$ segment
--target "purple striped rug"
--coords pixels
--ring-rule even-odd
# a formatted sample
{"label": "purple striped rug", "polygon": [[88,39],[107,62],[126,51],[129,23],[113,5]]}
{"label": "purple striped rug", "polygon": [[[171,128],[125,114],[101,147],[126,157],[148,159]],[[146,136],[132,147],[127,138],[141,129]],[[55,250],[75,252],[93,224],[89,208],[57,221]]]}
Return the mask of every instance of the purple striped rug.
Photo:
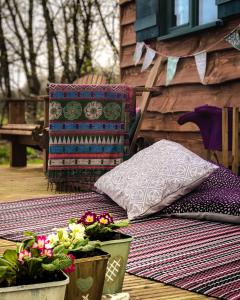
{"label": "purple striped rug", "polygon": [[[240,226],[202,221],[171,218],[162,218],[156,215],[154,217],[135,222],[123,231],[134,236],[127,268],[128,273],[173,285],[191,291],[218,298],[236,300],[240,299]],[[110,211],[118,219],[127,217],[125,212],[113,202],[105,197],[94,193],[87,193],[74,195],[61,196],[0,204],[1,213],[0,218],[0,237],[16,241],[22,239],[22,230],[33,230],[40,233],[50,232],[53,227],[64,226],[70,217],[76,217],[86,210],[93,210],[97,212]]]}

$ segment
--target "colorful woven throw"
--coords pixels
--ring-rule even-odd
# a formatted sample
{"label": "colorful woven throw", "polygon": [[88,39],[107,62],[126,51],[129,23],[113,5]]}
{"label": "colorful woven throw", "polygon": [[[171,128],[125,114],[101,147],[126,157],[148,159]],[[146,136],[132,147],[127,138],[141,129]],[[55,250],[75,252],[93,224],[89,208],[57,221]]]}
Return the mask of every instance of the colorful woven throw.
{"label": "colorful woven throw", "polygon": [[66,84],[49,84],[49,147],[48,178],[50,184],[55,184],[56,190],[90,190],[97,179],[106,172],[122,162],[129,154],[129,129],[135,118],[136,114],[134,89],[125,85],[88,85]]}

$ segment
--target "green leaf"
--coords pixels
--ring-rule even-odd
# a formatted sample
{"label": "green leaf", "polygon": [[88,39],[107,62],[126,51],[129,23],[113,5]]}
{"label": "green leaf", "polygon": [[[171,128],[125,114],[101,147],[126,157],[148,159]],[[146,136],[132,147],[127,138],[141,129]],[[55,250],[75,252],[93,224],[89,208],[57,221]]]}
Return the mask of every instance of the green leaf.
{"label": "green leaf", "polygon": [[88,243],[88,239],[85,239],[83,240],[78,241],[75,243],[74,244],[72,249],[78,248],[84,246]]}
{"label": "green leaf", "polygon": [[16,250],[8,249],[4,252],[3,257],[3,258],[15,265],[17,264],[17,255]]}
{"label": "green leaf", "polygon": [[68,222],[70,224],[75,223],[73,224],[77,223],[78,219],[79,218],[70,218]]}
{"label": "green leaf", "polygon": [[13,269],[16,267],[16,263],[12,263],[12,262],[5,259],[6,258],[1,257],[0,260],[0,266],[7,266]]}
{"label": "green leaf", "polygon": [[64,245],[60,245],[56,246],[53,250],[53,254],[56,254],[63,253],[65,249]]}
{"label": "green leaf", "polygon": [[68,267],[72,264],[72,260],[69,256],[62,254],[60,255],[58,255],[57,259],[54,260],[53,263],[57,268],[58,269],[64,269]]}
{"label": "green leaf", "polygon": [[29,236],[34,237],[37,235],[33,232],[29,231],[24,231],[23,235],[25,236]]}
{"label": "green leaf", "polygon": [[9,268],[8,266],[0,266],[0,278],[3,278],[4,276],[7,272]]}
{"label": "green leaf", "polygon": [[99,224],[100,223],[96,222],[91,225],[87,226],[85,230],[86,232],[89,231],[90,231],[97,228],[99,225]]}
{"label": "green leaf", "polygon": [[57,270],[57,269],[56,265],[52,263],[50,264],[43,264],[45,263],[41,264],[42,268],[46,270],[51,272]]}
{"label": "green leaf", "polygon": [[92,251],[97,247],[93,244],[90,243],[86,245],[81,248],[82,253],[83,252],[87,252]]}
{"label": "green leaf", "polygon": [[111,224],[112,229],[113,228],[117,228],[126,227],[129,225],[129,220],[127,219],[123,220],[121,220],[114,222],[116,223]]}

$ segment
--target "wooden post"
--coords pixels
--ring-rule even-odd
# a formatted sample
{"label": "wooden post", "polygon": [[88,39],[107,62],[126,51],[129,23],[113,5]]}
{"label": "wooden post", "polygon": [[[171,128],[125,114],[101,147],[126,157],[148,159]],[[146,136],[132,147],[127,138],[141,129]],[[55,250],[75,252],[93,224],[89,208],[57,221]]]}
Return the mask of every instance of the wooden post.
{"label": "wooden post", "polygon": [[[10,166],[13,167],[25,167],[27,164],[27,150],[26,146],[18,143],[19,140],[18,137],[14,137],[11,142],[10,145]],[[13,100],[15,101],[9,101],[9,112],[8,123],[11,124],[25,124],[25,103],[26,102],[18,100],[20,101]]]}
{"label": "wooden post", "polygon": [[233,109],[233,114],[232,133],[232,154],[233,158],[232,165],[232,172],[233,172],[238,175],[239,157],[239,108],[235,107]]}
{"label": "wooden post", "polygon": [[[151,92],[143,92],[142,97],[142,101],[141,116],[138,123],[133,139],[131,145],[130,149],[130,153],[131,155],[135,153],[134,152],[136,141],[140,131],[143,120],[149,104],[151,97]],[[155,84],[157,80],[158,76],[160,72],[160,67],[162,63],[164,58],[163,58],[160,56],[159,56],[153,66],[150,72],[145,85],[146,88],[152,88]]]}
{"label": "wooden post", "polygon": [[229,167],[228,156],[228,108],[224,107],[222,110],[222,164],[227,168]]}

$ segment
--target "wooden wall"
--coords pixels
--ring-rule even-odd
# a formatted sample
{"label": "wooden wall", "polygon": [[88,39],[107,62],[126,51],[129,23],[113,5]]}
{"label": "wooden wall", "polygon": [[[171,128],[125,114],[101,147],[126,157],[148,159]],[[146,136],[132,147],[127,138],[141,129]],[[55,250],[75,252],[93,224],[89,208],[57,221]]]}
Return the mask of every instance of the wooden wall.
{"label": "wooden wall", "polygon": [[[166,63],[163,68],[156,84],[163,87],[163,94],[152,99],[145,119],[142,127],[141,134],[155,141],[165,138],[174,140],[183,144],[195,152],[205,157],[206,153],[203,147],[201,137],[196,126],[190,123],[183,126],[178,125],[177,120],[183,112],[192,111],[195,107],[206,104],[222,107],[229,105],[240,106],[240,52],[231,47],[226,41],[215,44],[240,23],[240,16],[233,19],[226,21],[223,26],[207,29],[194,34],[186,35],[180,37],[165,41],[158,42],[155,40],[149,45],[154,49],[167,55],[178,56],[191,54],[206,49],[211,46],[211,50],[208,51],[208,59],[206,75],[205,79],[206,85],[202,85],[199,78],[195,64],[194,57],[185,58],[181,58],[178,64],[176,75],[170,86],[165,87],[166,69]],[[135,49],[136,41],[136,37],[134,29],[134,24],[136,17],[135,4],[135,0],[120,0],[120,56],[121,82],[136,86],[144,85],[149,72],[149,70],[140,73],[141,63],[136,67],[133,63],[133,56]]]}

